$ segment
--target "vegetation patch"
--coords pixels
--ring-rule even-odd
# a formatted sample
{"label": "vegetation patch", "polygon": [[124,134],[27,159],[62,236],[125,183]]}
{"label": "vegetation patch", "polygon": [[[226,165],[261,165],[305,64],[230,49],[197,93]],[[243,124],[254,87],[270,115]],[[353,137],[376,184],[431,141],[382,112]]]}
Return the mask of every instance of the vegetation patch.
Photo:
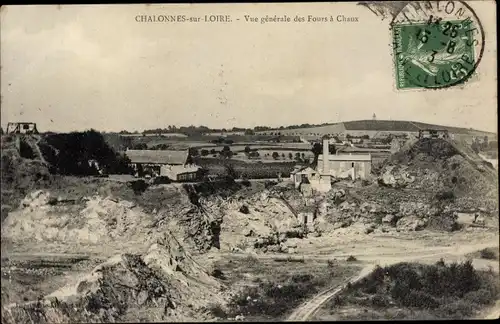
{"label": "vegetation patch", "polygon": [[[433,265],[427,265],[412,263],[401,263],[383,268],[379,267],[363,280],[350,286],[347,291],[329,304],[330,312],[342,313],[341,308],[368,308],[364,315],[374,319],[463,319],[471,317],[486,306],[495,302],[499,298],[500,287],[497,274],[491,271],[479,271],[474,269],[471,262],[445,264],[443,260]],[[355,314],[338,319],[360,319]]]}
{"label": "vegetation patch", "polygon": [[278,321],[283,320],[298,306],[316,294],[330,287],[335,286],[358,271],[358,267],[337,262],[316,261],[312,260],[305,262],[294,260],[303,260],[296,258],[273,260],[261,260],[251,257],[243,259],[234,259],[223,261],[216,266],[219,271],[224,273],[224,282],[230,286],[240,287],[226,305],[213,304],[209,309],[210,313],[222,320],[233,320],[237,317],[253,321]]}

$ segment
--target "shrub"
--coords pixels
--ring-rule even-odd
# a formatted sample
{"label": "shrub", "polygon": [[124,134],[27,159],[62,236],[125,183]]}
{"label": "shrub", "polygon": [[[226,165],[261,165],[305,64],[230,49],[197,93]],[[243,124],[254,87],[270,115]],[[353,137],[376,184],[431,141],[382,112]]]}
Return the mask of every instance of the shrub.
{"label": "shrub", "polygon": [[482,259],[495,260],[498,258],[494,250],[490,248],[486,248],[480,251],[480,256]]}
{"label": "shrub", "polygon": [[226,278],[225,274],[220,269],[216,268],[212,271],[211,275],[216,278],[220,279],[225,280]]}
{"label": "shrub", "polygon": [[373,296],[371,300],[372,305],[376,307],[385,307],[389,306],[390,302],[390,300],[387,296],[379,294],[378,294],[374,296]]}
{"label": "shrub", "polygon": [[139,195],[146,191],[147,187],[148,189],[148,185],[144,180],[140,179],[142,180],[131,181],[130,184],[131,187],[134,192],[134,194]]}
{"label": "shrub", "polygon": [[410,290],[409,294],[405,295],[401,300],[401,304],[408,307],[415,307],[429,309],[434,309],[440,306],[440,303],[434,297],[427,293],[417,290]]}
{"label": "shrub", "polygon": [[215,316],[221,318],[226,318],[228,317],[226,312],[222,307],[221,305],[217,304],[212,304],[207,307],[210,313]]}
{"label": "shrub", "polygon": [[349,262],[357,261],[357,258],[351,255],[345,260]]}
{"label": "shrub", "polygon": [[476,291],[471,291],[466,294],[465,294],[463,299],[470,304],[487,305],[492,303],[492,301],[496,299],[496,297],[493,291],[483,288],[480,289]]}
{"label": "shrub", "polygon": [[436,194],[436,199],[441,201],[446,200],[453,200],[455,199],[455,195],[453,191],[443,191],[445,192],[440,192]]}
{"label": "shrub", "polygon": [[436,308],[436,313],[441,317],[452,319],[463,319],[470,316],[474,313],[474,306],[465,301],[459,300],[454,301],[446,303],[442,305],[437,309]]}

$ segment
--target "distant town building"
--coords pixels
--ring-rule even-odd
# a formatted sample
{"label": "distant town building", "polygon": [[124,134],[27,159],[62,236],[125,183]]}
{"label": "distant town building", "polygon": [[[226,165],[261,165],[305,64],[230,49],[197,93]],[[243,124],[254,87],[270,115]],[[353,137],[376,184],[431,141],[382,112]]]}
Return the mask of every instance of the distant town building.
{"label": "distant town building", "polygon": [[36,126],[36,123],[28,122],[9,122],[7,126],[6,134],[37,134],[39,133]]}
{"label": "distant town building", "polygon": [[432,129],[439,130],[446,130],[457,139],[462,139],[467,140],[474,136],[486,136],[491,140],[496,140],[497,136],[496,133],[482,131],[466,128],[436,125],[413,121],[384,120],[372,119],[366,120],[349,121],[326,125],[314,126],[306,128],[300,128],[277,130],[272,130],[258,131],[255,133],[264,135],[279,132],[283,135],[291,135],[300,136],[301,140],[305,141],[317,140],[328,134],[336,134],[341,140],[345,140],[347,136],[366,136],[370,139],[384,138],[390,135],[413,136],[418,137],[419,131]]}
{"label": "distant town building", "polygon": [[418,138],[445,138],[443,139],[449,138],[449,134],[448,130],[440,129],[422,129],[424,130],[419,130]]}

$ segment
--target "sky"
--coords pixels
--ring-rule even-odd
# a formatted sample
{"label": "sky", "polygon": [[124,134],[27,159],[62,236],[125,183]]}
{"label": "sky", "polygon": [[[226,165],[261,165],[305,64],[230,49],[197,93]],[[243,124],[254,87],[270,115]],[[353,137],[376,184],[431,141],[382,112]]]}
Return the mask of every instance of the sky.
{"label": "sky", "polygon": [[[38,6],[3,6],[1,12],[1,124],[4,128],[8,121],[34,121],[40,131],[69,131],[93,128],[103,131],[140,130],[172,126],[203,125],[214,128],[253,127],[258,125],[275,126],[308,123],[313,124],[373,118],[374,112],[378,119],[409,120],[492,131],[497,131],[496,48],[495,5],[493,1],[475,1],[472,5],[485,29],[486,48],[475,77],[464,85],[440,90],[396,90],[391,38],[388,21],[383,21],[366,8],[353,3],[273,4],[98,5]],[[201,17],[212,14],[231,15],[232,23],[196,23],[136,22],[136,15],[183,15]],[[295,15],[358,17],[358,22],[342,23],[292,23]],[[291,23],[245,23],[245,14],[253,17],[289,15]]]}

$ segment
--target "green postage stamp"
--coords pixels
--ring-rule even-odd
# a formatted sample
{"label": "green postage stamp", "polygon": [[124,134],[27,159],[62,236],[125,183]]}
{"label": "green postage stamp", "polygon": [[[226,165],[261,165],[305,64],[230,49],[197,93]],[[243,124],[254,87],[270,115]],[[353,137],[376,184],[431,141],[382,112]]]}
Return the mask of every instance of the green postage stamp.
{"label": "green postage stamp", "polygon": [[484,46],[484,40],[482,27],[474,12],[465,3],[458,1],[443,2],[442,7],[438,4],[425,1],[420,2],[411,2],[400,11],[391,24],[392,28],[396,86],[399,90],[419,88],[444,88],[466,82],[472,75],[481,59]]}

